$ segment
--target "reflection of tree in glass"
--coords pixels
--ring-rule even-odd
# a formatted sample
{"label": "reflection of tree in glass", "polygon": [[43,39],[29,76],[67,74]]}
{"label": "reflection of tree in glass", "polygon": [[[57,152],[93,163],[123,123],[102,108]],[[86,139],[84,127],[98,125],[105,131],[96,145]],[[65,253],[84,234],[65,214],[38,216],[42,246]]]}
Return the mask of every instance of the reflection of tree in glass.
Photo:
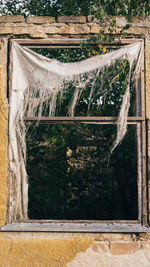
{"label": "reflection of tree in glass", "polygon": [[107,160],[104,160],[107,156],[115,136],[115,125],[90,125],[84,124],[66,125],[60,124],[58,125],[40,125],[38,128],[30,129],[32,133],[28,141],[28,154],[27,169],[29,176],[29,214],[30,218],[48,219],[93,219],[97,220],[102,219],[137,219],[137,178],[136,149],[136,130],[134,126],[128,126],[128,134],[121,145],[116,149],[111,157],[109,165]]}

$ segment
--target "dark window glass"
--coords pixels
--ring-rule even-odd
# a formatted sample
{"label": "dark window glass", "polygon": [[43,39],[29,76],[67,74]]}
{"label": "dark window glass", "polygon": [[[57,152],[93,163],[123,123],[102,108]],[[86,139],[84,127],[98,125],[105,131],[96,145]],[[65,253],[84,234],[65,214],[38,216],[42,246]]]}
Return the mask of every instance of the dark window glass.
{"label": "dark window glass", "polygon": [[71,124],[41,124],[37,127],[30,125],[27,137],[27,172],[29,176],[29,219],[53,219],[76,220],[134,220],[138,218],[137,173],[137,132],[136,125],[128,125],[128,131],[126,136],[122,142],[114,151],[110,156],[110,151],[116,136],[116,125],[106,125],[81,123]]}

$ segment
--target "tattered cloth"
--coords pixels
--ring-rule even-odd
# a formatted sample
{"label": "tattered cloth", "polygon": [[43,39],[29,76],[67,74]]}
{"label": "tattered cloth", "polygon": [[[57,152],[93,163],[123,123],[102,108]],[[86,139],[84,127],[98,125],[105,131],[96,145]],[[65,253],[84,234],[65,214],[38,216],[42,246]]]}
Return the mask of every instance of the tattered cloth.
{"label": "tattered cloth", "polygon": [[[49,59],[15,43],[15,41],[12,41],[10,62],[11,70],[10,99],[9,132],[9,164],[11,176],[15,183],[15,197],[13,196],[11,200],[11,208],[15,214],[15,219],[27,219],[28,195],[28,185],[26,169],[26,129],[24,121],[24,116],[28,117],[35,116],[40,120],[43,113],[43,109],[47,106],[49,107],[49,116],[55,116],[56,102],[58,95],[62,96],[64,92],[65,84],[69,82],[78,82],[71,101],[69,111],[70,116],[74,116],[74,112],[79,96],[79,90],[86,86],[87,80],[85,81],[83,77],[85,74],[89,77],[93,77],[93,72],[98,73],[111,65],[115,64],[116,60],[123,59],[127,59],[130,65],[129,80],[118,117],[117,128],[117,136],[114,144],[112,150],[121,142],[126,133],[128,112],[130,104],[130,77],[132,64],[135,62],[134,79],[137,78],[141,70],[143,54],[143,42],[137,42],[133,44],[125,46],[112,52],[102,55],[98,55],[80,62],[70,63],[62,63],[54,59]],[[90,98],[94,89],[94,81],[89,96]]]}

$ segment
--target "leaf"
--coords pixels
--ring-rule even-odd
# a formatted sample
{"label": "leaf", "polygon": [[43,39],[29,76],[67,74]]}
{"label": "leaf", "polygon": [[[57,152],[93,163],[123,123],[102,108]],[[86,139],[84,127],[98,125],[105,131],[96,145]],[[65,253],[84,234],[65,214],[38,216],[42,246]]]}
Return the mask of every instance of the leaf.
{"label": "leaf", "polygon": [[103,51],[105,54],[107,50],[106,47],[103,46]]}
{"label": "leaf", "polygon": [[98,44],[99,49],[102,49],[103,47],[103,45],[102,44]]}
{"label": "leaf", "polygon": [[126,30],[130,28],[130,24],[127,24],[124,28],[123,26],[123,30]]}

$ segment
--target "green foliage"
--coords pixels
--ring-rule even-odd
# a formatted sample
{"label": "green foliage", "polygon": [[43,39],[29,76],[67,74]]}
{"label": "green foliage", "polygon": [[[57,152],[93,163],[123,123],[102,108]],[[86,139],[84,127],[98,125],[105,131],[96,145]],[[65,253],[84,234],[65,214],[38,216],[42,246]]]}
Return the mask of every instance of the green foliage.
{"label": "green foliage", "polygon": [[5,0],[1,0],[0,3],[0,13],[4,15],[5,14],[9,14],[7,15],[14,14],[22,14],[26,16],[28,15],[45,16],[54,16],[56,17],[60,15],[78,15],[83,14],[81,15],[86,15],[90,14],[90,10],[91,6],[96,1],[92,1],[82,0],[83,1],[77,0],[64,0],[66,1],[58,0],[30,0],[24,1],[18,0],[10,2],[11,1]]}
{"label": "green foliage", "polygon": [[150,14],[150,4],[149,0],[103,0],[63,0],[16,0],[12,1],[6,0],[0,0],[0,13],[3,14],[8,14],[8,15],[12,14],[17,15],[15,14],[31,15],[54,16],[56,17],[60,15],[87,15],[92,14],[96,15],[99,20],[104,19],[105,15],[117,16],[121,16],[120,15],[129,17],[134,16],[146,16]]}
{"label": "green foliage", "polygon": [[4,0],[0,0],[0,14],[3,15],[24,15],[28,14],[27,10],[26,1],[24,0],[16,0],[12,1]]}
{"label": "green foliage", "polygon": [[150,14],[150,4],[149,0],[145,1],[146,0],[123,0],[119,1],[113,0],[96,0],[94,5],[92,7],[94,15],[96,14],[97,18],[102,19],[107,15],[116,16],[125,16],[129,17],[134,16],[146,16]]}

